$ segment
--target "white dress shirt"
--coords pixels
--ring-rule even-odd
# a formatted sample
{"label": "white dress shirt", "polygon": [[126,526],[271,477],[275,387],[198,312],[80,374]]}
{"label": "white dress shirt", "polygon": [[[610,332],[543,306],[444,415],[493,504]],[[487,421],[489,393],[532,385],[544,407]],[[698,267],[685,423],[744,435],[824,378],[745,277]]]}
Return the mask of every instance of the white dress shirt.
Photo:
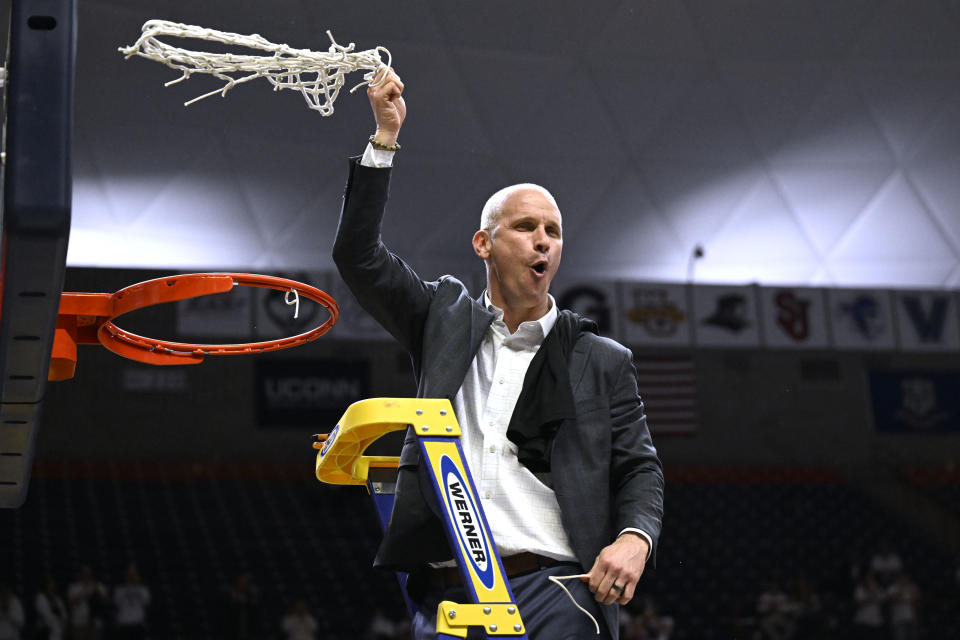
{"label": "white dress shirt", "polygon": [[561,512],[554,493],[517,459],[517,446],[507,438],[507,429],[523,384],[526,371],[544,339],[555,324],[558,314],[554,300],[550,296],[550,309],[538,320],[523,322],[512,335],[503,320],[503,311],[492,304],[485,292],[484,303],[496,317],[485,335],[461,387],[453,401],[453,407],[463,432],[461,442],[493,536],[501,555],[507,556],[526,551],[565,561],[577,561],[561,522]]}

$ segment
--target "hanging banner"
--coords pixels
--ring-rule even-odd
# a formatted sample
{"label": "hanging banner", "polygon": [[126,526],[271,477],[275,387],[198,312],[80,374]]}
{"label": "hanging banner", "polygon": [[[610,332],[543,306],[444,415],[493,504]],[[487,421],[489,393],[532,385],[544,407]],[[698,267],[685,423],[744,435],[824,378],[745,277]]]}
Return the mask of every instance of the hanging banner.
{"label": "hanging banner", "polygon": [[877,431],[891,433],[960,433],[960,373],[941,372],[910,371],[906,372],[871,372],[869,377],[875,427]]}
{"label": "hanging banner", "polygon": [[828,294],[828,312],[832,329],[834,346],[839,349],[866,349],[870,350],[891,349],[895,348],[895,337],[889,292],[873,290],[829,289]]}
{"label": "hanging banner", "polygon": [[693,325],[694,343],[700,346],[735,347],[747,348],[760,346],[760,339],[756,293],[756,286],[724,286],[700,285],[693,288]]}
{"label": "hanging banner", "polygon": [[244,342],[254,334],[252,325],[254,289],[250,287],[235,287],[230,292],[203,296],[177,301],[176,306],[177,334],[180,340],[185,341],[193,337],[214,338],[232,338],[234,342]]}
{"label": "hanging banner", "polygon": [[331,429],[348,405],[370,396],[370,364],[368,360],[300,359],[258,359],[254,363],[255,396],[257,424],[261,426],[285,426],[314,425],[318,430]]}
{"label": "hanging banner", "polygon": [[958,307],[956,294],[944,291],[898,291],[893,293],[896,315],[900,348],[907,351],[960,351],[960,322],[958,322]]}
{"label": "hanging banner", "polygon": [[692,434],[696,432],[698,424],[696,395],[697,383],[693,359],[689,352],[683,353],[639,353],[634,356],[634,363],[637,371],[638,389],[646,414],[649,429],[654,436],[666,434]]}
{"label": "hanging banner", "polygon": [[822,349],[829,347],[825,298],[822,289],[804,288],[760,288],[759,292],[764,344],[769,347],[780,348]]}
{"label": "hanging banner", "polygon": [[[703,347],[877,350],[960,352],[960,294],[948,291],[898,291],[796,287],[774,287],[582,280],[558,278],[550,289],[560,309],[570,309],[596,321],[602,335],[639,347]],[[300,333],[315,325],[326,312],[318,305],[304,301],[299,318],[293,319],[293,309],[285,304],[283,292],[240,288],[227,296],[210,296],[178,303],[178,334],[200,336],[277,338]],[[388,341],[393,339],[359,304],[336,273],[278,274],[317,286],[329,293],[339,304],[342,318],[329,334],[329,339]],[[471,295],[479,298],[486,284],[482,273],[468,275]]]}
{"label": "hanging banner", "polygon": [[688,346],[691,341],[691,327],[687,296],[688,292],[687,286],[678,284],[622,283],[623,304],[621,311],[620,325],[623,329],[622,335],[625,342],[631,345],[654,346]]}
{"label": "hanging banner", "polygon": [[616,323],[619,317],[616,290],[616,284],[612,281],[597,281],[555,280],[551,289],[551,293],[554,297],[559,309],[568,309],[578,313],[596,322],[601,335],[615,339],[619,339],[619,328]]}
{"label": "hanging banner", "polygon": [[[263,288],[254,288],[254,311],[255,333],[258,339],[276,339],[296,335],[310,330],[325,322],[330,315],[322,305],[301,297],[297,298],[287,292]],[[276,273],[276,276],[299,282],[321,289],[329,294],[330,273],[321,272],[301,272]],[[339,306],[340,301],[336,296],[332,296]],[[331,331],[339,326],[338,322]]]}
{"label": "hanging banner", "polygon": [[122,368],[120,388],[124,393],[157,393],[180,394],[187,393],[189,389],[187,371],[182,367],[132,366]]}

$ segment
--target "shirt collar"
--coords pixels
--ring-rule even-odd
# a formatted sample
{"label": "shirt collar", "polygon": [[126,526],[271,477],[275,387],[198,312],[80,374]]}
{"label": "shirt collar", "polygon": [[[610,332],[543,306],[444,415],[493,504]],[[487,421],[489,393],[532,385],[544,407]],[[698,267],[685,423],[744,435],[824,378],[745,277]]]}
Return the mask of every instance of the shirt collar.
{"label": "shirt collar", "polygon": [[[552,295],[548,294],[550,305],[548,311],[542,316],[534,321],[529,321],[522,323],[518,328],[518,333],[526,325],[530,322],[536,322],[540,326],[542,333],[541,340],[546,337],[555,325],[559,314],[555,300]],[[502,323],[503,315],[503,310],[492,303],[487,290],[485,290],[483,296],[484,304],[487,310],[495,315],[495,322]]]}

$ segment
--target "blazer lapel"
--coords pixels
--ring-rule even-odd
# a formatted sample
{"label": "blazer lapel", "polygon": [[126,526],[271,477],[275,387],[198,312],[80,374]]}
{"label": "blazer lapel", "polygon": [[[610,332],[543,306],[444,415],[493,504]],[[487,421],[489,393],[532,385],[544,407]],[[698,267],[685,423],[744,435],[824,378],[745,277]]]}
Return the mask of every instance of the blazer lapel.
{"label": "blazer lapel", "polygon": [[[551,468],[569,468],[577,457],[576,443],[576,436],[573,432],[577,425],[575,420],[568,424],[564,424],[556,434],[551,452]],[[576,391],[585,372],[591,348],[591,340],[578,340],[569,358],[569,378],[576,405]],[[543,474],[541,480],[553,488],[558,496],[566,493],[566,484],[576,475],[563,474],[558,475],[556,480],[548,474]]]}
{"label": "blazer lapel", "polygon": [[486,333],[494,319],[494,314],[490,312],[484,307],[482,300],[471,306],[470,337],[470,341],[467,352],[467,357],[468,361],[464,371],[464,375],[472,362],[473,358],[478,351],[481,343]]}
{"label": "blazer lapel", "polygon": [[423,381],[422,397],[454,399],[478,350],[486,332],[495,317],[480,304],[474,301],[469,307],[469,314],[457,314],[447,319],[449,330],[446,336],[433,338],[447,345],[441,352],[434,355],[435,362],[424,362],[427,373]]}

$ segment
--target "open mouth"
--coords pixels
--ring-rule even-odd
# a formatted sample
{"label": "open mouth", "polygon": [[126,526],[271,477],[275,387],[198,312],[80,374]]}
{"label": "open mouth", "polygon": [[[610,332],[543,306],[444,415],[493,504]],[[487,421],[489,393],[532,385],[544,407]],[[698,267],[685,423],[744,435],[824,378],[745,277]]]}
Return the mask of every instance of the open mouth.
{"label": "open mouth", "polygon": [[544,274],[547,266],[545,262],[538,262],[531,267],[536,273],[540,274]]}

